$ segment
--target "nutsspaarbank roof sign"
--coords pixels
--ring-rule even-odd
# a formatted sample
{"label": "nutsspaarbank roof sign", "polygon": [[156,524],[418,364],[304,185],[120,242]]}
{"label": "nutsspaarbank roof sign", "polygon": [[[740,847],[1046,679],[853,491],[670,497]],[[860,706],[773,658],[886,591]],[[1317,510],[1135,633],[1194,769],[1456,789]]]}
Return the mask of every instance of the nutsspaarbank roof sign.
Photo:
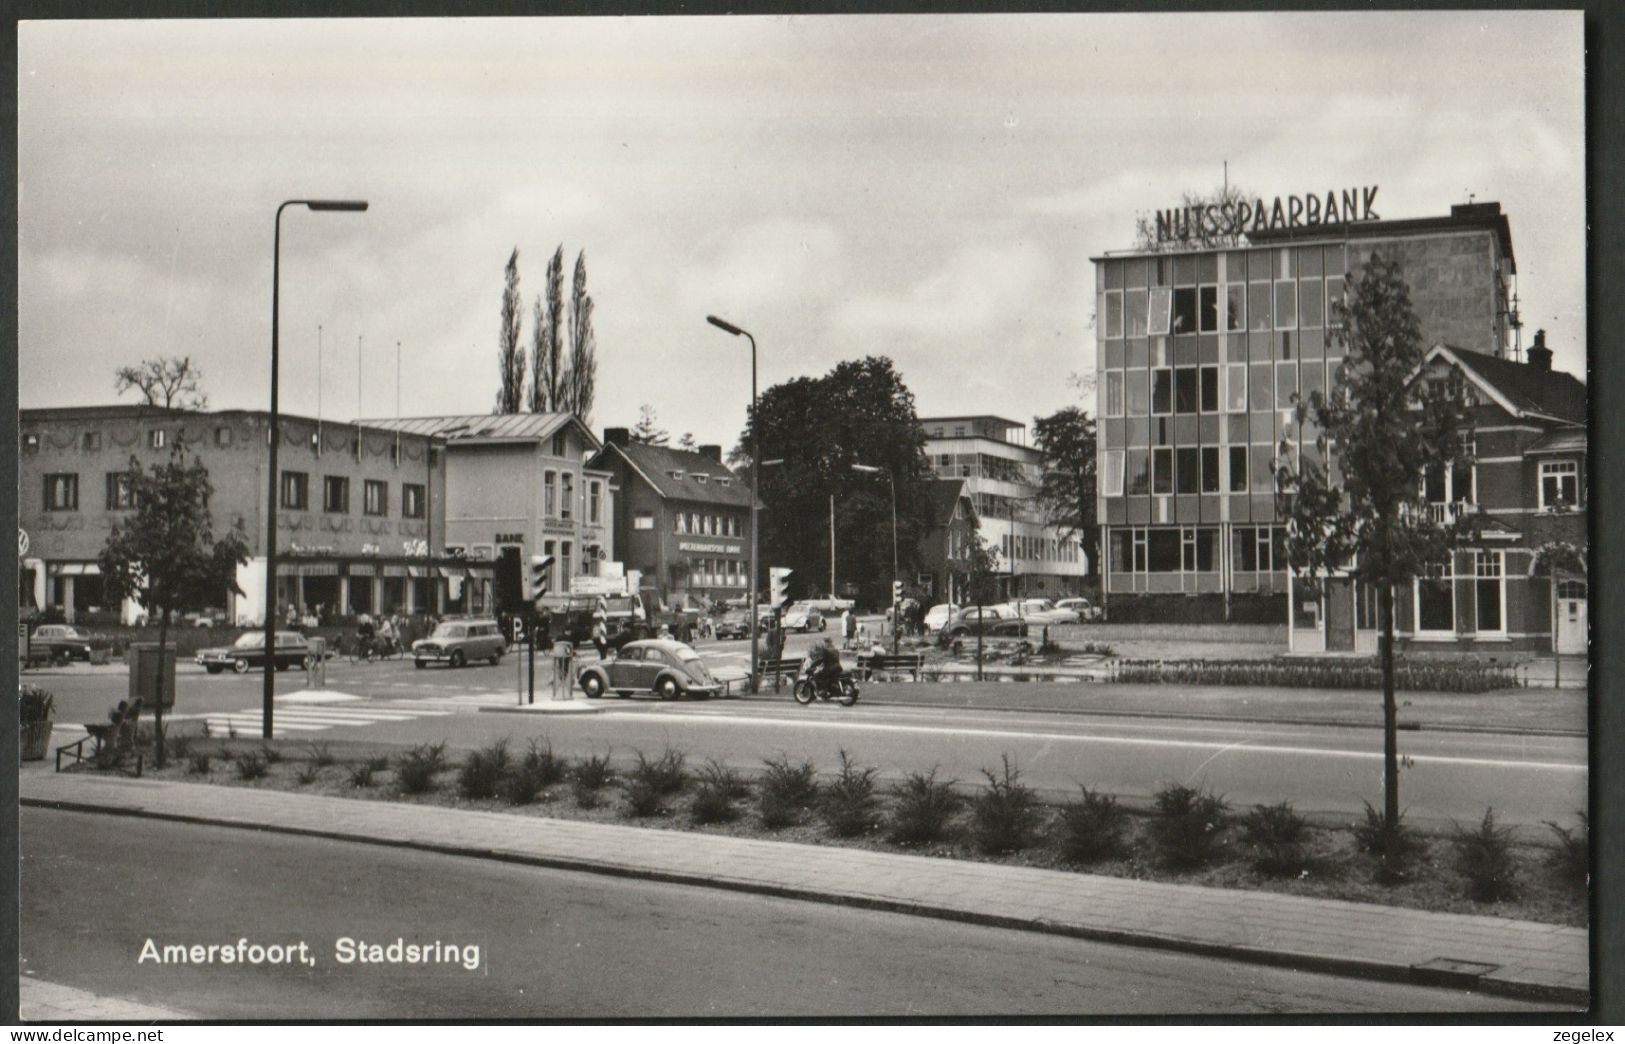
{"label": "nutsspaarbank roof sign", "polygon": [[1373,208],[1379,186],[1367,186],[1315,194],[1275,196],[1271,205],[1262,198],[1193,206],[1184,205],[1156,211],[1156,237],[1159,242],[1210,239],[1272,230],[1381,220]]}

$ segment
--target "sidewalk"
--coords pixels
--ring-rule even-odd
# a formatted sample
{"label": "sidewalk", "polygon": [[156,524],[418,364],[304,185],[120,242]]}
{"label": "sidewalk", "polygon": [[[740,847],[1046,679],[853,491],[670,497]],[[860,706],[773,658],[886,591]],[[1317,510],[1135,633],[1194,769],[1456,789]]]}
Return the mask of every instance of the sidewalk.
{"label": "sidewalk", "polygon": [[242,789],[221,802],[219,788],[203,785],[29,771],[19,778],[22,804],[139,814],[177,820],[264,829],[872,908],[1340,974],[1463,987],[1583,1008],[1589,992],[1588,935],[1586,930],[1522,921],[1152,882],[936,858],[491,813]]}
{"label": "sidewalk", "polygon": [[111,997],[105,997],[67,986],[40,981],[22,974],[19,978],[19,1018],[26,1022],[105,1022],[134,1024],[179,1022],[194,1019],[192,1015]]}

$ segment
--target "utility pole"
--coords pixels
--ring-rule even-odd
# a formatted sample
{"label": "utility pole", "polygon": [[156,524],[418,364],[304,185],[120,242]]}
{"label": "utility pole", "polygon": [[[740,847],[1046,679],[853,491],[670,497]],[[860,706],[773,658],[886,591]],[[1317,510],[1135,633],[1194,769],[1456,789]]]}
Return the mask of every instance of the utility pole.
{"label": "utility pole", "polygon": [[835,542],[836,538],[834,497],[832,493],[829,498],[830,508],[830,574],[829,597],[833,600],[836,596],[836,557]]}

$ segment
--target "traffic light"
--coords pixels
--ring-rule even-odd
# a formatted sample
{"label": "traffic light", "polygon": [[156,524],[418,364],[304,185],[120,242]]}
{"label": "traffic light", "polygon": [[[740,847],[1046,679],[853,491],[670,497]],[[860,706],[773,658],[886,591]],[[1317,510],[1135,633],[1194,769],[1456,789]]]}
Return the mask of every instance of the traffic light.
{"label": "traffic light", "polygon": [[770,592],[769,605],[774,608],[782,608],[790,602],[789,588],[793,572],[790,568],[772,567],[770,571]]}
{"label": "traffic light", "polygon": [[549,593],[551,585],[551,575],[555,557],[551,555],[534,555],[530,558],[527,589],[527,599],[533,603]]}
{"label": "traffic light", "polygon": [[894,580],[892,584],[892,601],[895,604],[901,601],[903,596],[903,582],[900,580]]}

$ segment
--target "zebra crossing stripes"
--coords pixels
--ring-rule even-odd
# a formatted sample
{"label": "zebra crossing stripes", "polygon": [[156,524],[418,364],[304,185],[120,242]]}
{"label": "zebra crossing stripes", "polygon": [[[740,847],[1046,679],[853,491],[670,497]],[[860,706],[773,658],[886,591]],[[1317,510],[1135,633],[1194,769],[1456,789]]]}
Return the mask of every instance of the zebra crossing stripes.
{"label": "zebra crossing stripes", "polygon": [[[364,707],[320,705],[309,707],[278,707],[273,717],[273,736],[289,733],[317,732],[337,728],[409,721],[423,718],[448,716],[454,713],[454,709],[433,707],[415,708],[394,706],[386,707]],[[257,733],[262,727],[261,713],[257,711],[218,712],[201,715],[211,732]]]}

